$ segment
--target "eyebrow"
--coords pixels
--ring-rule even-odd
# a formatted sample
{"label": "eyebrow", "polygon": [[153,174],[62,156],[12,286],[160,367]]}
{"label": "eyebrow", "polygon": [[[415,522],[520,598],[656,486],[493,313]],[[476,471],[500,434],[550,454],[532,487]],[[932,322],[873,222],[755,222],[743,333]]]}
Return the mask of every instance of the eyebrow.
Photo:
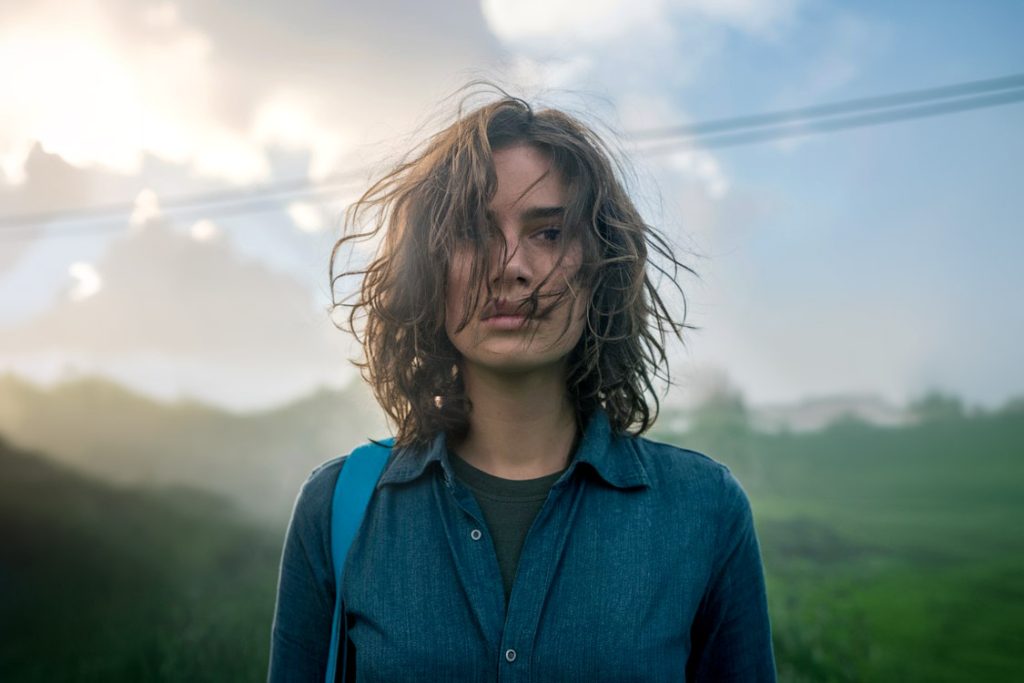
{"label": "eyebrow", "polygon": [[521,212],[520,217],[523,220],[532,220],[548,218],[561,217],[565,212],[564,206],[552,206],[550,207],[534,207]]}

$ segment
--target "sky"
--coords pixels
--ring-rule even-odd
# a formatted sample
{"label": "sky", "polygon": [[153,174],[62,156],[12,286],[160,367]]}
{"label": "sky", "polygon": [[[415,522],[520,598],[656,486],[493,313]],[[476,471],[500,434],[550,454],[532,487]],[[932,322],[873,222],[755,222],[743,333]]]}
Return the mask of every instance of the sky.
{"label": "sky", "polygon": [[[1024,337],[1024,270],[1016,266],[1024,247],[1024,103],[741,146],[642,151],[631,132],[1024,73],[1024,5],[1016,2],[830,2],[810,0],[453,0],[444,3],[235,0],[34,2],[0,5],[0,176],[0,367],[42,382],[97,372],[160,398],[189,396],[241,410],[273,405],[325,385],[340,386],[354,377],[352,342],[331,322],[328,262],[344,207],[371,178],[447,120],[455,90],[473,78],[488,78],[533,101],[569,110],[611,137],[632,165],[628,184],[648,221],[664,232],[697,276],[682,275],[688,323],[698,327],[671,351],[676,380],[669,399],[685,402],[709,383],[727,381],[754,403],[777,403],[838,394],[872,394],[900,404],[932,388],[958,394],[971,404],[993,407],[1024,391],[1019,339]],[[236,204],[174,209],[182,197],[236,196]],[[317,183],[317,194],[270,195],[268,185]]]}

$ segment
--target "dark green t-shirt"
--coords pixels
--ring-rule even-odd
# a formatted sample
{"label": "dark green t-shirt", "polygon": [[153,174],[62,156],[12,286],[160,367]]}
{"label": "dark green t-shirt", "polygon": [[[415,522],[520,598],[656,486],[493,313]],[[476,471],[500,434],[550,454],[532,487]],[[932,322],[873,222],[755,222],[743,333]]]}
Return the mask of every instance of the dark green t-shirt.
{"label": "dark green t-shirt", "polygon": [[513,480],[494,476],[471,465],[453,452],[449,451],[451,465],[457,478],[472,491],[481,509],[493,540],[504,587],[506,606],[509,598],[522,547],[533,521],[547,497],[550,488],[559,478],[565,469],[539,478],[524,480]]}

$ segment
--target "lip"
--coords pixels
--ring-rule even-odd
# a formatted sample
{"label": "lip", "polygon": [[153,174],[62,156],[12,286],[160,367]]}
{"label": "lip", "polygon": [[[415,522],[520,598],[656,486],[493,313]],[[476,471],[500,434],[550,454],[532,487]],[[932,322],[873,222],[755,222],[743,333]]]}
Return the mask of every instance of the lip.
{"label": "lip", "polygon": [[522,307],[523,301],[518,302],[514,302],[508,299],[497,299],[487,303],[480,317],[483,322],[497,318],[524,318],[526,317]]}
{"label": "lip", "polygon": [[482,325],[489,328],[500,330],[515,330],[524,326],[528,320],[527,316],[523,314],[500,314],[487,317],[482,320]]}
{"label": "lip", "polygon": [[507,299],[500,299],[489,302],[483,307],[483,311],[480,315],[480,321],[485,327],[501,330],[514,330],[525,325],[528,318],[522,309],[521,302],[514,302]]}

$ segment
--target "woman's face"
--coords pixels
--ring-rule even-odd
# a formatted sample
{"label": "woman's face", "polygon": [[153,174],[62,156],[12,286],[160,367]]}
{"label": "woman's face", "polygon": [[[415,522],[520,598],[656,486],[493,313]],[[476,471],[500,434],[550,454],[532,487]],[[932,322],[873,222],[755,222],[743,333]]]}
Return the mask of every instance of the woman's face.
{"label": "woman's face", "polygon": [[[547,368],[560,372],[568,354],[577,343],[584,329],[586,298],[574,282],[582,257],[582,249],[577,239],[568,244],[562,262],[557,264],[562,248],[562,215],[566,202],[566,192],[563,182],[544,153],[533,146],[519,145],[494,151],[493,157],[497,179],[496,193],[489,207],[494,222],[504,237],[507,246],[505,267],[502,268],[500,243],[492,239],[491,270],[486,276],[491,286],[491,296],[484,291],[479,292],[477,309],[471,311],[466,327],[455,332],[463,317],[465,302],[472,297],[470,274],[474,255],[471,245],[457,246],[449,265],[446,302],[446,332],[463,358],[463,364],[497,371],[518,373]],[[536,316],[527,317],[521,304],[550,273],[541,291]],[[554,295],[566,291],[559,305],[550,311]]]}

